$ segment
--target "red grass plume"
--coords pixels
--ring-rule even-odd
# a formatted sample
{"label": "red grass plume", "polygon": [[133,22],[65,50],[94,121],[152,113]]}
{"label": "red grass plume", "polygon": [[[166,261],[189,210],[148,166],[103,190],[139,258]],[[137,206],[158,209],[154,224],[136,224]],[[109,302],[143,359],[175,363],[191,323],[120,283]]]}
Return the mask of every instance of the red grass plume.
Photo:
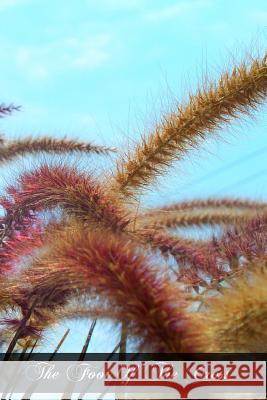
{"label": "red grass plume", "polygon": [[94,233],[87,230],[72,227],[60,232],[56,238],[53,234],[48,254],[38,260],[17,279],[23,282],[27,282],[31,287],[31,296],[41,296],[51,293],[50,299],[51,305],[64,304],[67,298],[75,293],[87,293],[92,296],[96,295],[108,302],[111,311],[110,318],[113,318],[112,309],[115,317],[119,315],[131,326],[130,335],[137,335],[143,344],[152,345],[158,351],[177,352],[181,351],[183,338],[186,331],[186,321],[184,308],[187,303],[177,284],[172,281],[167,273],[158,268],[152,266],[151,261],[132,243],[117,234],[106,233],[104,242],[101,233]]}

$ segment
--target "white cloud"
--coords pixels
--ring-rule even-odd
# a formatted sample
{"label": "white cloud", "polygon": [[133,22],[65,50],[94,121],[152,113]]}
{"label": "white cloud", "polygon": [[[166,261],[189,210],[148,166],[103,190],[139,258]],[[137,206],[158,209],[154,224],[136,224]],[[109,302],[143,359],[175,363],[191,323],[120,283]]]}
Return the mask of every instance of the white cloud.
{"label": "white cloud", "polygon": [[79,40],[75,38],[70,39],[66,40],[63,44],[66,48],[70,50],[74,56],[72,59],[71,56],[67,56],[71,68],[92,68],[97,66],[101,64],[106,61],[109,57],[106,47],[110,42],[111,38],[107,35],[100,35],[93,38],[88,38],[84,40]]}
{"label": "white cloud", "polygon": [[191,1],[193,0],[189,0],[185,1],[181,1],[176,4],[171,5],[157,10],[151,11],[145,15],[146,19],[153,21],[158,21],[163,19],[172,18],[180,15],[184,15],[186,13],[196,11],[201,8],[205,8],[209,6],[211,4],[209,0],[199,0]]}
{"label": "white cloud", "polygon": [[5,9],[19,5],[24,4],[28,1],[26,0],[0,0],[0,11],[5,10]]}
{"label": "white cloud", "polygon": [[86,3],[89,6],[98,7],[107,9],[125,10],[142,7],[142,2],[139,0],[97,0],[97,2],[94,0],[87,0]]}
{"label": "white cloud", "polygon": [[110,56],[107,47],[111,39],[109,35],[97,35],[84,38],[71,38],[48,43],[44,46],[19,46],[15,52],[15,62],[19,70],[26,74],[29,77],[42,80],[47,78],[51,75],[66,71],[70,69],[74,70],[95,68],[107,61]]}
{"label": "white cloud", "polygon": [[256,23],[265,24],[266,27],[267,23],[267,11],[262,10],[260,11],[252,11],[249,13],[247,13],[247,16],[253,19]]}

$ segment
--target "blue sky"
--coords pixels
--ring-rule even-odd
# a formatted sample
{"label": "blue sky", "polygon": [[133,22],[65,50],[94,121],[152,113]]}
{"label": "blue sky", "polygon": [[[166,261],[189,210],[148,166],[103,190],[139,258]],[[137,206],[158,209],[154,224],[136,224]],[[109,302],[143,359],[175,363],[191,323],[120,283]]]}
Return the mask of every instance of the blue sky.
{"label": "blue sky", "polygon": [[[66,135],[83,139],[123,147],[137,140],[143,132],[149,130],[165,110],[176,101],[185,101],[187,92],[195,89],[206,73],[210,79],[217,77],[222,70],[249,53],[263,52],[266,46],[267,26],[267,3],[263,0],[188,0],[184,1],[142,0],[55,1],[31,0],[0,0],[0,55],[1,69],[0,80],[2,101],[13,102],[23,105],[23,111],[14,117],[1,121],[0,128],[9,136],[48,134],[60,136]],[[264,132],[266,117],[264,108],[254,122],[249,121],[235,124],[221,132],[222,141],[211,141],[190,155],[190,160],[179,164],[157,187],[158,194],[150,201],[163,201],[198,195],[218,194],[232,185],[229,194],[266,196],[266,189],[255,187],[253,182],[242,183],[239,191],[235,183],[245,176],[256,174],[263,165],[265,153],[220,174],[220,178],[210,178],[199,184],[188,186],[192,179],[195,183],[201,177],[267,144]],[[259,185],[262,181],[260,176],[257,181]]]}
{"label": "blue sky", "polygon": [[[266,0],[115,0],[0,0],[0,71],[1,102],[21,104],[24,108],[20,113],[0,121],[0,130],[10,137],[18,137],[24,135],[45,135],[68,136],[103,144],[126,148],[137,141],[141,134],[148,131],[164,112],[178,101],[184,101],[189,90],[194,91],[206,75],[211,79],[217,77],[222,70],[233,65],[233,60],[241,60],[249,54],[263,54],[266,48],[267,28],[267,4]],[[187,159],[177,164],[143,199],[145,205],[154,205],[185,198],[227,195],[250,197],[267,200],[267,189],[265,183],[267,145],[266,124],[266,108],[262,107],[253,120],[246,119],[220,131],[221,140],[211,138],[207,143],[191,153]],[[75,324],[78,333],[67,346],[76,350],[77,337],[82,338],[86,332],[83,325]],[[10,170],[4,170],[3,175],[7,179]]]}

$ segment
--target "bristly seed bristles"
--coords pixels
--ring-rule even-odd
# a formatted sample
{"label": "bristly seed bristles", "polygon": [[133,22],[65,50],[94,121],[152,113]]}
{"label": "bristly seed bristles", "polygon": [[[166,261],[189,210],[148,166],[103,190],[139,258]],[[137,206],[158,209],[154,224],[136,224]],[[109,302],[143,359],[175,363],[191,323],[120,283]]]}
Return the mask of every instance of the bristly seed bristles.
{"label": "bristly seed bristles", "polygon": [[117,169],[113,185],[115,190],[125,196],[133,196],[154,180],[156,176],[161,174],[169,167],[173,160],[181,158],[191,148],[196,146],[200,141],[205,139],[208,133],[229,122],[234,118],[239,118],[241,114],[249,114],[260,103],[265,99],[267,92],[267,66],[266,57],[254,60],[249,67],[244,64],[233,69],[231,73],[225,72],[217,83],[212,83],[207,87],[199,90],[194,96],[190,95],[188,104],[184,106],[178,106],[174,112],[162,117],[162,123],[156,127],[155,131],[148,136],[143,138],[142,142],[130,153],[117,162]]}
{"label": "bristly seed bristles", "polygon": [[[68,165],[59,156],[64,154],[106,154],[113,149],[73,140],[44,137],[13,140],[0,140],[0,164],[28,154],[37,156],[38,167],[22,172],[16,182],[8,186],[0,199],[2,211],[0,219],[0,339],[9,351],[21,349],[20,360],[30,357],[36,345],[44,346],[46,330],[63,320],[89,318],[94,320],[88,333],[80,358],[83,359],[98,318],[109,319],[121,327],[121,341],[114,351],[127,352],[129,342],[138,351],[178,352],[221,351],[267,351],[266,319],[267,202],[234,198],[215,198],[188,200],[145,210],[140,194],[177,159],[181,159],[190,148],[198,146],[211,132],[243,114],[249,114],[265,99],[267,92],[267,73],[266,56],[224,73],[218,83],[208,84],[193,96],[189,94],[189,102],[163,117],[161,123],[127,156],[117,161],[117,173],[107,171],[102,174],[81,171],[81,166]],[[1,105],[0,117],[10,114],[17,107]],[[56,160],[40,162],[44,154],[57,155]],[[66,333],[54,348],[56,353],[64,340],[68,340]]]}
{"label": "bristly seed bristles", "polygon": [[254,218],[258,215],[266,216],[267,212],[267,206],[255,210],[249,209],[234,210],[232,209],[211,209],[184,211],[161,211],[153,215],[152,212],[147,218],[144,216],[140,216],[140,224],[145,227],[156,228],[173,228],[190,227],[195,226],[200,227],[206,225],[212,226],[219,225],[221,226],[226,225],[233,225],[241,223]]}
{"label": "bristly seed bristles", "polygon": [[254,266],[254,273],[251,274],[250,279],[246,277],[242,277],[234,282],[232,288],[224,289],[223,295],[213,300],[209,299],[209,306],[208,311],[200,315],[196,314],[192,316],[192,320],[193,324],[192,329],[193,334],[190,339],[196,343],[199,351],[220,353],[235,352],[249,353],[262,352],[266,351],[267,305],[267,296],[266,285],[267,281],[266,266],[266,262]]}
{"label": "bristly seed bristles", "polygon": [[13,199],[9,208],[9,212],[13,219],[19,214],[21,216],[21,209],[25,212],[30,210],[35,212],[60,207],[72,216],[86,223],[94,223],[107,228],[117,229],[121,229],[129,223],[124,210],[120,208],[116,205],[116,199],[111,197],[106,194],[101,186],[95,179],[72,168],[63,165],[53,166],[43,165],[31,173],[26,173],[20,177],[18,187],[15,191],[12,188],[12,195]]}
{"label": "bristly seed bristles", "polygon": [[0,148],[0,163],[4,163],[22,155],[39,153],[43,152],[53,154],[59,154],[79,152],[101,155],[107,154],[110,152],[115,152],[115,149],[77,141],[68,139],[59,139],[47,137],[39,138],[32,138],[30,137],[28,138],[10,141],[5,141],[3,145]]}
{"label": "bristly seed bristles", "polygon": [[154,215],[159,212],[168,211],[178,211],[193,210],[218,209],[224,208],[229,209],[257,209],[261,210],[263,207],[267,206],[267,203],[256,201],[234,198],[208,198],[206,199],[198,199],[187,201],[182,201],[160,207],[152,208],[144,213],[144,216]]}
{"label": "bristly seed bristles", "polygon": [[[180,351],[182,336],[186,320],[183,309],[186,303],[182,294],[179,294],[179,287],[159,269],[150,265],[149,258],[139,252],[135,246],[122,236],[106,233],[104,242],[101,233],[95,233],[73,226],[51,236],[49,253],[38,259],[24,272],[19,276],[20,282],[26,282],[31,296],[43,297],[44,293],[54,292],[51,296],[51,306],[63,305],[66,298],[76,292],[82,294],[87,292],[107,299],[112,307],[110,317],[115,310],[115,318],[119,317],[131,321],[132,335],[143,336],[144,340],[152,340],[158,351]],[[175,320],[179,320],[179,324],[175,324]]]}

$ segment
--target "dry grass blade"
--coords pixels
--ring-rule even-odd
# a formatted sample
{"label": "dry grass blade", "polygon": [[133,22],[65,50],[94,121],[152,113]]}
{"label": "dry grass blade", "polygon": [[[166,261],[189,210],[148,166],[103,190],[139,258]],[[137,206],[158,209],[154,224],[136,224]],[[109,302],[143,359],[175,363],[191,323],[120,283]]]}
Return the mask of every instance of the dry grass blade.
{"label": "dry grass blade", "polygon": [[94,319],[91,325],[87,336],[83,347],[78,360],[81,361],[83,361],[85,357],[87,350],[93,334],[93,332],[95,328],[97,320],[96,319]]}
{"label": "dry grass blade", "polygon": [[57,353],[60,348],[64,342],[70,331],[69,327],[65,332],[60,340],[57,345],[52,355],[50,356],[49,361],[52,361],[54,357]]}
{"label": "dry grass blade", "polygon": [[123,322],[121,328],[120,348],[119,351],[119,360],[124,361],[125,359],[125,354],[127,350],[127,336],[128,324],[125,322]]}
{"label": "dry grass blade", "polygon": [[[120,346],[120,342],[121,343],[120,341],[114,348],[107,358],[106,361],[110,361],[115,353],[119,350]],[[100,397],[96,400],[98,400],[102,399],[102,396],[107,392],[103,392],[105,393],[102,393]],[[88,393],[89,387],[90,387],[92,383],[87,387],[86,393]],[[84,398],[80,396],[78,400],[82,400]],[[81,395],[83,396],[86,394],[84,393]],[[66,399],[61,399],[64,400]]]}
{"label": "dry grass blade", "polygon": [[248,68],[245,63],[233,69],[231,73],[225,72],[217,83],[213,83],[199,90],[194,96],[190,94],[188,104],[184,106],[178,106],[174,112],[162,118],[162,123],[158,125],[153,133],[143,139],[142,143],[136,146],[133,152],[118,161],[114,187],[125,196],[133,195],[152,181],[157,175],[161,174],[176,159],[180,159],[191,148],[197,146],[199,142],[206,138],[207,134],[235,118],[239,118],[241,113],[248,114],[260,103],[265,99],[267,92],[267,66],[266,56],[261,59],[255,59]]}
{"label": "dry grass blade", "polygon": [[24,329],[32,314],[34,308],[37,302],[37,299],[36,299],[31,306],[26,314],[23,318],[20,325],[16,331],[14,336],[11,341],[7,349],[3,359],[4,361],[8,361],[17,343],[17,342],[21,335]]}
{"label": "dry grass blade", "polygon": [[39,338],[37,338],[34,343],[31,349],[28,354],[26,361],[27,359],[27,361],[30,360],[31,356],[37,345],[39,340]]}
{"label": "dry grass blade", "polygon": [[23,347],[19,357],[19,360],[24,360],[25,356],[25,354],[26,354],[29,347],[31,347],[26,343],[28,342],[26,342]]}
{"label": "dry grass blade", "polygon": [[[93,334],[96,324],[97,320],[96,319],[94,319],[91,325],[85,341],[84,345],[80,354],[79,357],[78,361],[83,361],[85,357],[87,350]],[[72,393],[73,391],[74,382],[71,382],[66,390],[67,393],[64,393],[62,400],[64,400],[68,397],[65,396],[68,396],[68,393]],[[78,400],[82,400],[83,399],[79,396]]]}

